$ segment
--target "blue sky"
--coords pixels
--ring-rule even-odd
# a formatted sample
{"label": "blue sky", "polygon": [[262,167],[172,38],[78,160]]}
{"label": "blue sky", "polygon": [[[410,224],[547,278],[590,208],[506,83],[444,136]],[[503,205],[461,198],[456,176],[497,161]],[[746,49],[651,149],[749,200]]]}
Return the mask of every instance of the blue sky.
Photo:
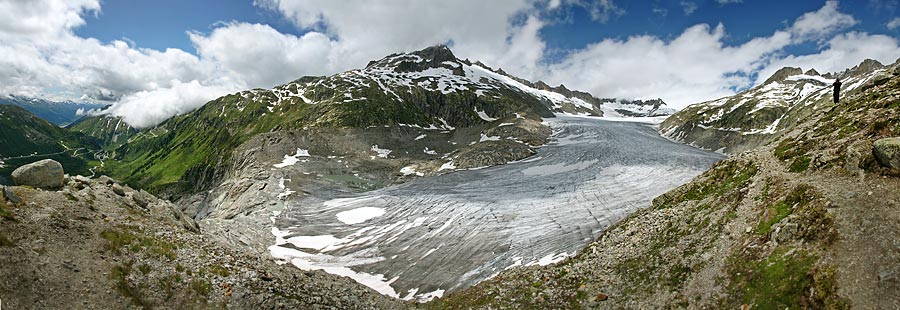
{"label": "blue sky", "polygon": [[395,52],[412,51],[447,41],[457,57],[478,60],[521,77],[589,92],[597,97],[632,99],[662,99],[676,108],[729,95],[754,86],[785,65],[826,72],[842,71],[869,57],[888,64],[900,58],[900,0],[811,0],[807,1],[735,0],[684,0],[666,1],[598,0],[465,0],[443,1],[413,0],[236,0],[224,1],[202,0],[31,0],[27,1],[0,1],[0,51],[9,57],[0,57],[0,96],[10,94],[58,100],[65,99],[113,103],[109,113],[124,117],[132,126],[145,127],[196,108],[219,96],[250,88],[269,88],[306,75],[329,75],[365,66],[367,62]]}
{"label": "blue sky", "polygon": [[298,35],[306,32],[296,27],[278,13],[254,6],[251,1],[191,0],[161,0],[149,1],[127,0],[104,0],[102,4],[102,11],[94,15],[85,16],[86,25],[75,29],[76,34],[86,37],[92,37],[106,42],[127,38],[140,47],[162,50],[169,48],[177,48],[196,54],[186,32],[191,31],[208,32],[219,23],[233,21],[268,24],[280,32]]}
{"label": "blue sky", "polygon": [[[721,4],[715,0],[695,1],[622,1],[616,4],[624,11],[621,15],[611,15],[607,21],[594,20],[586,8],[573,5],[556,12],[544,14],[552,22],[539,32],[553,53],[548,53],[546,61],[552,62],[567,52],[607,38],[625,39],[630,36],[647,34],[669,39],[676,37],[686,28],[696,24],[724,24],[729,34],[723,41],[727,44],[740,44],[783,28],[803,13],[815,10],[822,6],[823,1],[798,1],[758,0],[739,3]],[[210,32],[218,23],[231,21],[266,24],[282,33],[300,36],[310,30],[297,27],[277,12],[253,5],[252,1],[182,0],[132,1],[124,0],[107,0],[102,2],[102,10],[99,14],[86,16],[87,24],[74,30],[78,35],[96,38],[106,42],[128,38],[138,47],[157,49],[176,48],[196,54],[186,31]],[[859,22],[851,30],[888,34],[894,36],[900,35],[900,28],[888,29],[887,25],[898,13],[898,1],[852,1],[844,1],[840,6],[841,10],[856,17]],[[788,53],[806,54],[817,51],[816,43],[789,47]],[[688,15],[691,6],[692,2],[695,6]]]}

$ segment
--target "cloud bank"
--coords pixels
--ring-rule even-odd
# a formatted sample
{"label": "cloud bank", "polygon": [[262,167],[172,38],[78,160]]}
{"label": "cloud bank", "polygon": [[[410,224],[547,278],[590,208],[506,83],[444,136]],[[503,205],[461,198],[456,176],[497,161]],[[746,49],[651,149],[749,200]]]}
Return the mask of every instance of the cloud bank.
{"label": "cloud bank", "polygon": [[[281,33],[268,25],[233,22],[216,24],[208,33],[185,30],[197,53],[193,54],[177,49],[156,50],[141,48],[123,40],[104,42],[75,35],[73,30],[85,24],[85,16],[101,13],[100,0],[68,0],[0,1],[0,59],[0,94],[73,99],[82,98],[115,102],[109,113],[123,117],[134,127],[150,127],[174,115],[186,113],[221,95],[253,87],[270,87],[307,75],[327,75],[363,66],[369,61],[396,52],[417,50],[438,43],[450,44],[457,56],[481,61],[522,77],[588,91],[599,97],[661,98],[676,107],[728,95],[757,84],[782,66],[799,66],[824,72],[842,70],[869,57],[890,64],[900,53],[900,45],[894,37],[847,30],[859,22],[851,15],[841,12],[838,1],[827,1],[820,9],[803,14],[768,36],[758,37],[739,45],[727,45],[727,24],[691,26],[672,39],[643,34],[622,39],[606,39],[569,52],[549,64],[544,55],[548,48],[540,31],[552,22],[552,13],[567,7],[586,10],[595,21],[604,23],[627,13],[612,0],[594,1],[572,0],[425,1],[407,0],[368,1],[290,0],[254,0],[255,6],[281,14],[304,33],[300,36]],[[797,44],[815,44],[820,52],[808,55],[789,55],[784,49]],[[683,0],[684,14],[692,14],[696,7]],[[722,5],[741,1],[717,0]],[[886,25],[893,30],[899,22]]]}

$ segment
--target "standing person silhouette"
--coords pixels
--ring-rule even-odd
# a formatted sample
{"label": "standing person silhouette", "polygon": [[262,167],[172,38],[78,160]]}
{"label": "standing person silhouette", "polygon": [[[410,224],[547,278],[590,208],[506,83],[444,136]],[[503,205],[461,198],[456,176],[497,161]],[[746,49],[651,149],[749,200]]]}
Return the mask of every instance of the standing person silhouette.
{"label": "standing person silhouette", "polygon": [[840,78],[836,78],[835,82],[832,84],[834,88],[833,89],[833,100],[835,104],[839,103],[840,95],[840,88],[842,84],[839,79]]}

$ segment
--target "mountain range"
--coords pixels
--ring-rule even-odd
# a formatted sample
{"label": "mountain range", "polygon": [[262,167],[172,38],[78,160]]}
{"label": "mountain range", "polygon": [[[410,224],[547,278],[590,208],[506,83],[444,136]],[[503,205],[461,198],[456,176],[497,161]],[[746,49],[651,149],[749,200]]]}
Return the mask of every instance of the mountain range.
{"label": "mountain range", "polygon": [[538,120],[559,113],[601,116],[658,116],[674,113],[662,100],[633,100],[601,99],[584,92],[570,90],[562,85],[553,88],[542,82],[532,83],[481,63],[457,59],[447,46],[437,45],[416,52],[393,54],[371,62],[364,68],[349,71],[326,77],[309,76],[269,89],[254,89],[227,95],[209,102],[197,110],[168,120],[156,126],[139,131],[112,116],[100,115],[76,121],[69,128],[101,140],[117,161],[106,167],[105,173],[120,177],[130,184],[150,189],[155,192],[195,192],[212,186],[227,173],[233,150],[253,137],[264,133],[329,128],[360,129],[380,126],[450,132],[464,140],[465,144],[442,146],[451,149],[464,149],[474,140],[480,140],[480,135],[468,133],[465,128],[495,127],[511,120],[522,119]]}
{"label": "mountain range", "polygon": [[44,99],[12,95],[0,96],[0,105],[16,105],[47,121],[60,126],[65,126],[88,115],[90,111],[100,111],[110,106],[107,104],[81,103],[70,101],[52,101]]}

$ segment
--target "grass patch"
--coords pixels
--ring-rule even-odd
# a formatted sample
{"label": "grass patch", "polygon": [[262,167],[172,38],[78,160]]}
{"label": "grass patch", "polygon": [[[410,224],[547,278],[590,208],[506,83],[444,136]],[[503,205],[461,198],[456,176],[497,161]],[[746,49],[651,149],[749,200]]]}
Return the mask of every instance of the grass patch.
{"label": "grass patch", "polygon": [[108,229],[101,232],[100,236],[106,240],[107,242],[106,250],[111,252],[120,253],[121,248],[132,243],[138,237],[129,231],[125,230],[113,229]]}
{"label": "grass patch", "polygon": [[809,204],[814,198],[810,188],[805,186],[799,186],[795,188],[783,199],[770,206],[763,211],[763,215],[759,223],[756,228],[756,233],[762,235],[766,235],[772,231],[772,226],[792,214],[794,210],[800,208]]}
{"label": "grass patch", "polygon": [[121,253],[122,248],[126,247],[135,253],[147,250],[148,255],[155,258],[160,259],[164,257],[170,260],[174,260],[177,256],[176,250],[177,246],[169,242],[151,237],[139,236],[131,231],[136,228],[123,226],[118,229],[109,229],[105,230],[100,233],[101,237],[108,241],[106,250],[117,253]]}
{"label": "grass patch", "polygon": [[791,163],[789,167],[789,171],[795,173],[800,173],[806,171],[808,168],[811,160],[809,157],[805,156],[799,156]]}
{"label": "grass patch", "polygon": [[222,277],[227,277],[231,275],[231,272],[226,268],[222,266],[218,265],[213,265],[207,268],[208,272]]}
{"label": "grass patch", "polygon": [[212,286],[207,280],[200,278],[193,278],[190,284],[190,288],[199,295],[204,296],[208,295],[211,292]]}
{"label": "grass patch", "polygon": [[4,208],[3,204],[0,204],[0,218],[1,218],[12,221],[16,221],[16,220],[13,213],[5,208]]}
{"label": "grass patch", "polygon": [[789,215],[791,214],[793,205],[789,202],[785,201],[779,201],[774,205],[767,210],[767,216],[757,225],[756,230],[757,234],[766,235],[772,231],[772,227],[774,224],[779,222]]}
{"label": "grass patch", "polygon": [[127,278],[132,271],[132,262],[128,262],[114,267],[110,274],[110,279],[114,281],[114,287],[120,294],[130,300],[135,305],[144,308],[148,307],[147,303],[142,298],[137,290],[129,285]]}
{"label": "grass patch", "polygon": [[732,261],[732,275],[736,275],[732,280],[732,289],[739,295],[743,302],[755,309],[802,309],[808,298],[806,295],[812,285],[811,271],[816,257],[801,251],[784,248],[779,248],[766,258],[760,261],[750,261],[739,259]]}
{"label": "grass patch", "polygon": [[728,161],[718,164],[711,170],[705,174],[707,181],[694,184],[683,196],[683,201],[688,200],[700,200],[712,196],[721,196],[726,193],[738,188],[756,174],[758,170],[756,166],[751,163],[742,163],[735,161]]}

